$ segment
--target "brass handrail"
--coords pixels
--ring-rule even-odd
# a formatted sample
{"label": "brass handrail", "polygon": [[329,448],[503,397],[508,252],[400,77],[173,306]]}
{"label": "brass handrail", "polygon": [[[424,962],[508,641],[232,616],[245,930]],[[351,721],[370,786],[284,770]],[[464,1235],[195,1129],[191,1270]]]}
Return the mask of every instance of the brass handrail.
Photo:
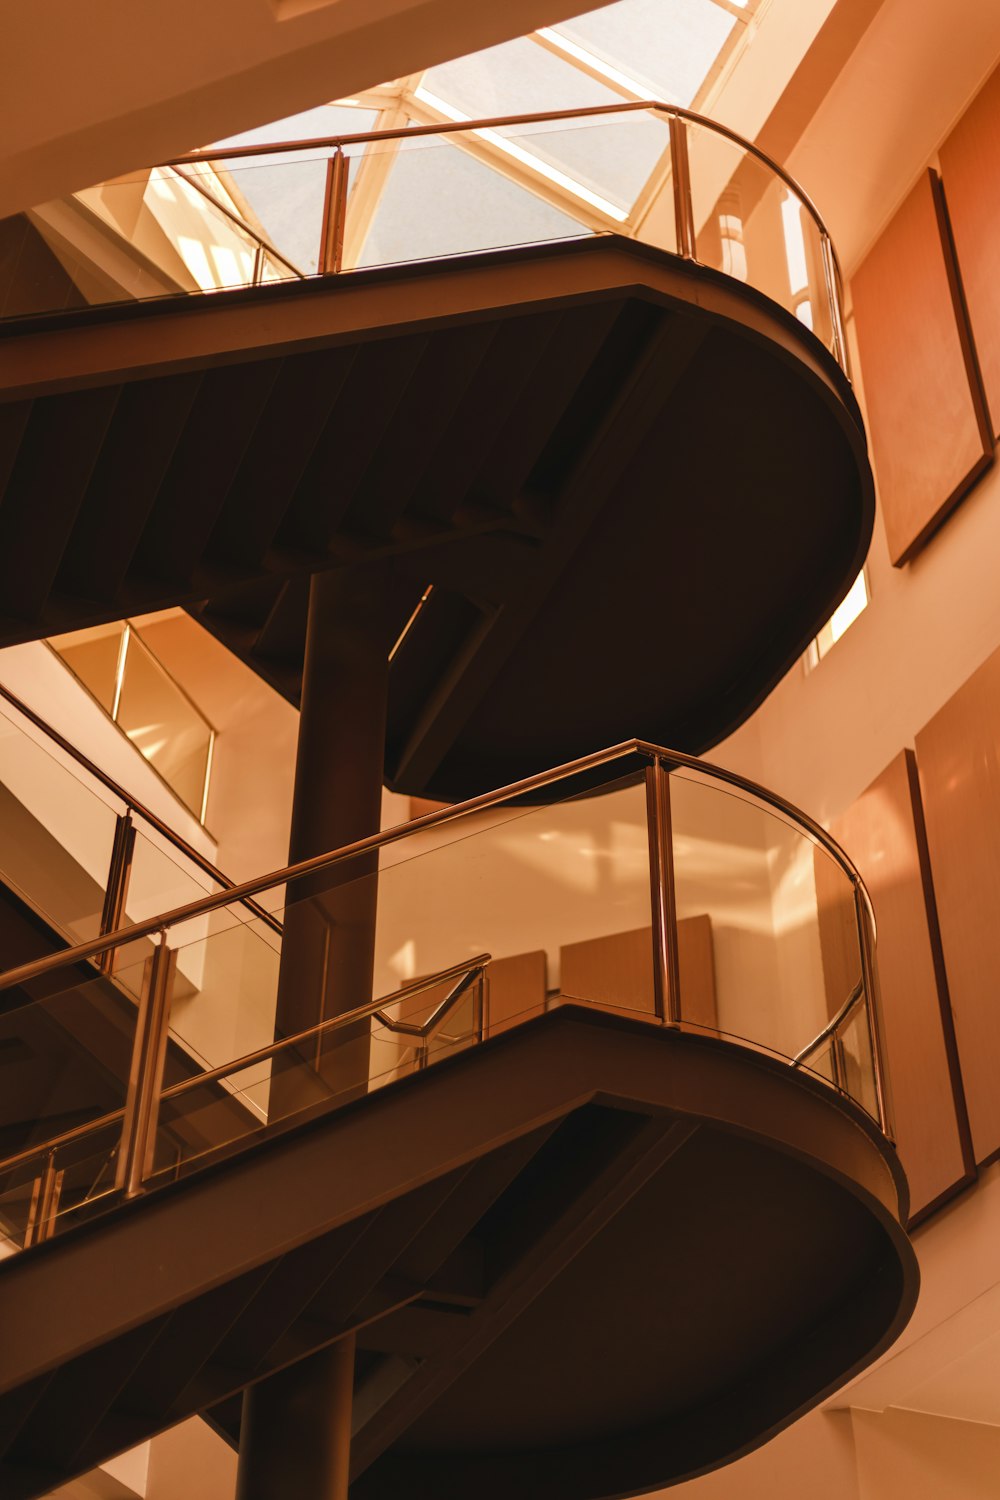
{"label": "brass handrail", "polygon": [[[299,279],[306,279],[306,273],[301,270],[258,231],[248,224],[244,218],[226,205],[202,183],[184,173],[177,171],[178,178],[208,200],[217,210],[251,237],[260,249],[273,258],[279,261]],[[169,164],[175,172],[175,164]],[[168,165],[161,163],[161,169]]]}
{"label": "brass handrail", "polygon": [[503,128],[507,126],[653,110],[706,128],[728,139],[757,158],[795,192],[824,234],[828,234],[824,221],[809,195],[781,165],[760,148],[724,124],[686,108],[662,100],[646,99],[594,106],[453,121],[327,136],[258,144],[251,147],[208,147],[167,159],[158,166],[171,167],[242,159],[259,155],[277,155],[308,150],[333,150],[385,140],[408,140],[425,136]]}
{"label": "brass handrail", "polygon": [[411,835],[530,794],[544,787],[635,754],[673,769],[688,768],[741,789],[782,814],[824,848],[843,869],[864,901],[874,934],[874,913],[868,893],[855,866],[826,830],[784,798],[737,773],[689,755],[636,739],[627,741],[446,808],[440,809],[334,850],[254,878],[142,921],[0,973],[0,991],[68,966],[234,904],[305,875],[314,874],[365,853],[371,853]]}
{"label": "brass handrail", "polygon": [[[92,777],[99,782],[171,844],[185,857],[226,890],[234,889],[234,882],[168,824],[130,793],[26,704],[4,684],[0,683],[0,696],[45,736],[73,759]],[[262,921],[278,934],[282,931],[282,923],[258,903],[249,900],[244,903],[252,911],[255,918]],[[62,950],[63,957],[72,950]]]}
{"label": "brass handrail", "polygon": [[463,988],[456,987],[429,1018],[433,1021],[444,1005],[453,1005],[463,992],[466,982],[482,972],[491,960],[491,954],[485,953],[400,987],[397,991],[336,1015],[312,1027],[285,1037],[225,1064],[183,1080],[161,1091],[161,1099],[174,1098],[198,1086],[215,1081],[266,1060],[284,1049],[374,1016],[393,1030],[404,1031],[404,1024],[383,1017],[381,1008],[390,1003],[395,1004],[431,989],[452,978],[460,977]]}
{"label": "brass handrail", "polygon": [[842,1005],[820,1033],[790,1060],[792,1067],[799,1067],[810,1057],[828,1040],[835,1036],[843,1023],[865,995],[863,980],[859,981]]}
{"label": "brass handrail", "polygon": [[[491,960],[490,953],[482,953],[465,961],[404,985],[394,992],[339,1014],[302,1031],[283,1038],[213,1069],[206,1070],[160,1090],[160,1100],[175,1098],[197,1087],[216,1081],[266,1060],[285,1048],[296,1046],[328,1031],[345,1027],[372,1016],[382,1020],[381,1007],[411,998],[455,977],[460,979],[462,987],[456,987],[436,1009],[428,1023],[443,1019],[442,1010],[447,1005],[450,1009],[475,977],[483,972]],[[83,1123],[0,1161],[0,1172],[5,1172],[93,1133],[122,1121],[125,1111],[123,1107]],[[394,1030],[402,1030],[404,1025],[389,1018],[382,1022]]]}
{"label": "brass handrail", "polygon": [[[482,962],[474,961],[475,966],[462,975],[454,986],[425,1021],[420,1024],[404,1022],[381,1011],[375,1012],[375,1018],[390,1031],[422,1041],[426,1041],[451,1012],[478,975],[482,973],[490,959],[490,955],[481,955]],[[392,1003],[398,1003],[400,994],[393,994]],[[445,976],[438,976],[436,983],[442,983]]]}

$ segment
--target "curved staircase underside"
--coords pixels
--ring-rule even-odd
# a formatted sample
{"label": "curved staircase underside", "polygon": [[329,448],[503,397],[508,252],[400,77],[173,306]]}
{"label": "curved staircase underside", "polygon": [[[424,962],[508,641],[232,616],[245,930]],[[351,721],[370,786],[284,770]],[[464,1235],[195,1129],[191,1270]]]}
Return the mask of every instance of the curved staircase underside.
{"label": "curved staircase underside", "polygon": [[[859,1110],[825,1086],[759,1053],[569,1005],[351,1105],[326,1113],[0,1264],[0,1309],[6,1346],[0,1388],[0,1485],[10,1500],[28,1500],[197,1411],[237,1441],[241,1390],[352,1332],[357,1336],[351,1494],[358,1497],[508,1495],[586,1500],[645,1492],[719,1465],[764,1441],[886,1348],[907,1320],[916,1296],[917,1264],[901,1228],[906,1190],[891,1150]],[[295,1487],[295,1444],[288,1445],[288,1485]]]}
{"label": "curved staircase underside", "polygon": [[0,645],[182,603],[294,703],[300,692],[310,574],[337,567],[390,569],[401,635],[390,668],[386,780],[398,790],[456,800],[633,736],[697,753],[735,729],[786,671],[856,577],[870,538],[874,499],[860,418],[847,379],[815,338],[789,314],[737,281],[613,235],[259,289],[69,313],[7,325],[0,383]]}

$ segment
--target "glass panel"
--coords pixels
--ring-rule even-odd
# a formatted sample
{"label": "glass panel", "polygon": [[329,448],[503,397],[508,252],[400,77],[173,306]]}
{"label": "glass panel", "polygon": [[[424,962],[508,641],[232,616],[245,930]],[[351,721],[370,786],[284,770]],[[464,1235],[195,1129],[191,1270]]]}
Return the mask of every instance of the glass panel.
{"label": "glass panel", "polygon": [[120,726],[184,803],[202,820],[213,733],[205,719],[144,644],[134,630],[130,630],[128,640],[116,717]]}
{"label": "glass panel", "polygon": [[[378,162],[382,171],[389,172],[374,198],[360,193],[348,203],[344,268],[373,266],[493,249],[511,245],[577,237],[591,232],[585,222],[573,216],[566,206],[557,207],[463,148],[452,138],[445,144],[430,136],[404,142]],[[369,152],[365,164],[370,173],[376,169],[376,154]],[[473,135],[461,138],[474,145]]]}
{"label": "glass panel", "polygon": [[[250,284],[256,243],[252,230],[241,223],[240,206],[233,200],[221,179],[206,166],[177,168],[159,168],[85,190],[69,201],[78,219],[85,215],[94,228],[89,235],[81,224],[77,243],[99,264],[106,264],[107,292],[87,300],[111,300],[162,295],[178,291],[206,291]],[[114,245],[116,254],[112,264],[103,245]],[[116,240],[109,239],[107,229],[115,232]]]}
{"label": "glass panel", "polygon": [[564,36],[638,85],[638,92],[663,101],[690,106],[735,25],[737,19],[709,0],[620,0],[616,3],[560,23],[554,29],[557,35]]}
{"label": "glass panel", "polygon": [[[192,1116],[185,1152],[193,1159],[288,1117],[358,1095],[558,1003],[575,1000],[649,1017],[655,1012],[645,789],[642,779],[630,778],[604,793],[543,808],[503,807],[417,834],[383,850],[381,872],[350,879],[359,861],[298,884],[286,913],[281,956],[273,936],[234,920],[181,948],[178,966],[191,977],[201,965],[199,992],[175,1006],[173,1021],[187,1041],[198,1033],[202,1055],[223,1062],[254,1046],[269,1044],[275,1029],[290,1034],[377,998],[378,1013],[285,1048],[275,1060],[163,1101],[161,1135],[171,1132],[172,1152],[183,1122]],[[481,954],[491,954],[485,990],[461,987],[464,966]],[[455,967],[455,975],[419,993],[392,998],[402,988]],[[166,1145],[156,1159],[164,1172],[177,1166]],[[232,999],[240,992],[239,1035],[233,1035]],[[430,1026],[434,1014],[449,998],[455,1002]]]}
{"label": "glass panel", "polygon": [[[117,811],[11,719],[0,713],[0,874],[5,884],[66,939],[76,943],[98,935],[117,817]],[[39,955],[39,937],[18,914],[5,942],[4,968]],[[19,941],[14,930],[24,928],[20,951],[14,951]]]}
{"label": "glass panel", "polygon": [[291,266],[276,262],[284,280],[298,271],[315,275],[320,241],[328,157],[314,151],[261,158],[239,158],[220,163],[211,172],[226,189],[227,196],[239,209],[241,217],[254,227],[278,251],[289,259]]}
{"label": "glass panel", "polygon": [[[687,769],[670,773],[682,1010],[685,1025],[739,1038],[792,1058],[807,1048],[846,1001],[861,972],[851,883],[845,872],[799,828],[748,795],[727,790],[702,773]],[[836,909],[828,913],[831,896]]]}
{"label": "glass panel", "polygon": [[697,260],[747,283],[793,313],[829,347],[832,341],[832,324],[822,256],[821,236],[814,220],[791,188],[766,165],[742,146],[705,127],[689,123],[687,133]]}
{"label": "glass panel", "polygon": [[842,1087],[867,1110],[873,1118],[878,1119],[878,1103],[873,1059],[866,1004],[862,1003],[856,1007],[838,1032],[837,1043],[841,1051]]}
{"label": "glass panel", "polygon": [[8,1185],[0,1189],[0,1260],[5,1259],[21,1250],[25,1243],[32,1212],[32,1205],[37,1192],[37,1165],[33,1165],[17,1178],[12,1174]]}
{"label": "glass panel", "polygon": [[241,920],[247,909],[237,907],[186,925],[185,935],[188,940],[179,948],[170,1024],[171,1033],[188,1054],[204,1068],[215,1068],[274,1041],[281,944],[281,937],[259,922]]}
{"label": "glass panel", "polygon": [[113,715],[122,638],[125,628],[123,620],[109,624],[50,639],[49,643],[107,714]]}
{"label": "glass panel", "polygon": [[[657,183],[667,182],[669,195],[669,124],[666,117],[638,111],[623,114],[533,125],[503,127],[496,133],[500,139],[516,143],[527,156],[526,167],[538,171],[550,167],[568,176],[571,182],[597,199],[596,208],[606,203],[621,211],[621,219],[629,215],[646,182],[659,168]],[[644,226],[641,239],[647,238]]]}
{"label": "glass panel", "polygon": [[[52,1208],[65,1216],[78,1215],[113,1191],[121,1121],[114,1119],[51,1151],[45,1143],[66,1132],[120,1111],[124,1107],[135,1035],[137,1011],[133,996],[142,988],[142,963],[111,978],[93,975],[86,965],[32,982],[30,997],[24,989],[3,992],[4,1009],[0,1017],[0,1048],[6,1057],[26,1059],[18,1074],[18,1088],[6,1090],[0,1100],[0,1162],[37,1147],[36,1154],[9,1168],[0,1167],[0,1234],[22,1245],[33,1184],[44,1173],[49,1156],[51,1173],[63,1173]],[[47,995],[43,990],[56,984],[63,987]]]}

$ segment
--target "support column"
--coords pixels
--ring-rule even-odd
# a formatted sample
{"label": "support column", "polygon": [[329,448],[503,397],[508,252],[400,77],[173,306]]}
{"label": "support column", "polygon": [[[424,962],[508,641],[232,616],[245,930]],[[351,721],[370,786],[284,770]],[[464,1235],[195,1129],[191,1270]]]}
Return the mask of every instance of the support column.
{"label": "support column", "polygon": [[248,1388],[244,1394],[237,1480],[236,1500],[281,1500],[288,1495],[310,1500],[348,1500],[355,1341],[353,1334]]}
{"label": "support column", "polygon": [[[379,831],[386,727],[388,657],[397,624],[390,568],[338,569],[314,575],[311,585],[289,856],[290,863],[321,854]],[[378,860],[354,861],[289,886],[276,1017],[276,1036],[288,1036],[367,1001],[372,996]],[[345,1098],[366,1090],[369,1064],[368,1025],[351,1034],[342,1030],[274,1067],[269,1114],[277,1119],[333,1092]]]}

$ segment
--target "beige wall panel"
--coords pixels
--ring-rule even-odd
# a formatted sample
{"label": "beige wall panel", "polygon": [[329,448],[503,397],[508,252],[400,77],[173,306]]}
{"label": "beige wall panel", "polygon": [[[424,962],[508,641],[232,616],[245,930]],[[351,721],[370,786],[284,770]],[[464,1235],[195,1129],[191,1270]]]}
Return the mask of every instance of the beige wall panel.
{"label": "beige wall panel", "polygon": [[[652,956],[652,929],[646,927],[562,946],[560,953],[561,992],[565,995],[650,1013],[655,1011]],[[714,959],[711,919],[708,915],[698,915],[678,921],[678,949],[683,1019],[712,1030],[717,1023]]]}
{"label": "beige wall panel", "polygon": [[927,172],[909,195],[854,276],[852,294],[871,439],[890,556],[896,566],[908,561],[991,461],[992,441],[982,399],[971,378],[968,342],[958,310],[951,258],[941,231],[939,189],[935,173]]}
{"label": "beige wall panel", "polygon": [[563,995],[608,1005],[652,1013],[655,1008],[654,1000],[651,927],[645,927],[563,945],[560,951],[560,988]]}
{"label": "beige wall panel", "polygon": [[990,78],[940,150],[941,174],[970,321],[995,434],[1000,426],[1000,278],[997,274],[997,246],[1000,241],[1000,68]]}
{"label": "beige wall panel", "polygon": [[546,996],[546,954],[544,949],[493,960],[488,969],[489,990],[488,1029],[490,1035],[495,1035],[524,1017],[526,1012],[541,1012],[544,1008]]}
{"label": "beige wall panel", "polygon": [[871,893],[878,926],[878,959],[884,1035],[899,1154],[911,1186],[911,1220],[969,1179],[973,1170],[960,1088],[956,1099],[953,1045],[921,811],[915,757],[904,750],[833,825],[832,832],[856,864]]}
{"label": "beige wall panel", "polygon": [[915,737],[931,867],[958,1050],[976,1160],[980,1162],[1000,1150],[1000,652],[995,652]]}

